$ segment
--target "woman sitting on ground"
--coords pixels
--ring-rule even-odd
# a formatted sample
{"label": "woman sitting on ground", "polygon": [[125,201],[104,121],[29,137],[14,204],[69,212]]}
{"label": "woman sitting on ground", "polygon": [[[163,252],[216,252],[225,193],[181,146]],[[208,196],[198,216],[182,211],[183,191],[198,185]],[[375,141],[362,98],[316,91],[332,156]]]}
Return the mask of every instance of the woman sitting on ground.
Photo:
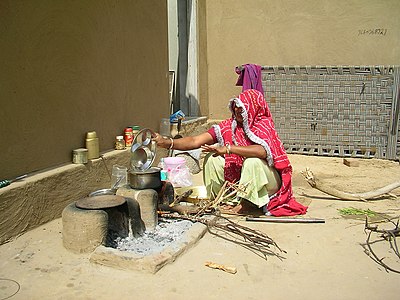
{"label": "woman sitting on ground", "polygon": [[191,136],[173,140],[156,134],[153,139],[159,147],[181,150],[191,150],[201,148],[204,152],[209,152],[204,161],[203,175],[204,183],[210,196],[217,195],[225,181],[233,183],[238,182],[240,186],[246,186],[245,190],[237,192],[237,197],[241,200],[240,207],[250,203],[255,206],[263,209],[264,214],[278,216],[286,216],[302,214],[306,214],[307,208],[296,201],[293,195],[291,179],[292,175],[292,168],[282,143],[275,129],[270,111],[262,93],[252,88],[243,92],[236,98],[230,99],[229,106],[232,116],[205,132],[196,136]]}

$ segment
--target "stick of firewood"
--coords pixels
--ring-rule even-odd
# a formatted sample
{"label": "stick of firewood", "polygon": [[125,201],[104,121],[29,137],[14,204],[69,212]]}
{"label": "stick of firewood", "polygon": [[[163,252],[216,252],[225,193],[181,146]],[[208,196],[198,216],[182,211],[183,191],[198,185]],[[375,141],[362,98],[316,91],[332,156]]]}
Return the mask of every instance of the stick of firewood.
{"label": "stick of firewood", "polygon": [[376,190],[371,191],[362,193],[351,193],[340,191],[336,189],[317,179],[309,168],[306,168],[306,171],[302,171],[301,173],[312,187],[317,189],[326,194],[333,196],[342,200],[365,201],[373,199],[383,195],[388,194],[393,190],[400,187],[400,181],[393,183],[383,187]]}
{"label": "stick of firewood", "polygon": [[184,200],[185,199],[186,199],[193,193],[193,189],[191,189],[185,192],[181,195],[176,196],[174,200],[171,204],[168,205],[171,207],[172,207],[177,204]]}
{"label": "stick of firewood", "polygon": [[200,209],[198,206],[192,205],[189,206],[177,204],[173,206],[172,206],[165,204],[159,204],[158,207],[159,210],[162,211],[176,212],[182,215],[196,214],[199,210]]}
{"label": "stick of firewood", "polygon": [[237,271],[236,267],[225,266],[223,265],[211,262],[205,262],[205,266],[215,269],[219,269],[229,273],[233,274],[237,273]]}

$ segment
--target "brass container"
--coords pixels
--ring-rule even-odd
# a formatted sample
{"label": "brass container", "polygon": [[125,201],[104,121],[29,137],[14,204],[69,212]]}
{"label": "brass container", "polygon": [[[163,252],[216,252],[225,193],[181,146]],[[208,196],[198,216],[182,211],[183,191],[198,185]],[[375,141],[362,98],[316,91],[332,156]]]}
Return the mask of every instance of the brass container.
{"label": "brass container", "polygon": [[92,132],[87,132],[86,139],[86,147],[88,150],[88,159],[94,159],[99,158],[99,140],[95,131],[90,131]]}

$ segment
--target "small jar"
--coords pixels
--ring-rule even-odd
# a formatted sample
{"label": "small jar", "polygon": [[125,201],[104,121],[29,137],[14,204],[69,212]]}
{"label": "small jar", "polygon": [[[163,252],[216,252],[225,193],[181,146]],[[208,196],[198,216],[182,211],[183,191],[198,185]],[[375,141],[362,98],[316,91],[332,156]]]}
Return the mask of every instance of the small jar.
{"label": "small jar", "polygon": [[120,136],[116,136],[115,145],[115,149],[118,150],[124,150],[125,148],[125,141],[123,136],[121,134]]}
{"label": "small jar", "polygon": [[124,135],[125,143],[126,147],[131,147],[133,142],[134,137],[133,136],[133,129],[131,127],[127,127],[126,129],[125,127]]}

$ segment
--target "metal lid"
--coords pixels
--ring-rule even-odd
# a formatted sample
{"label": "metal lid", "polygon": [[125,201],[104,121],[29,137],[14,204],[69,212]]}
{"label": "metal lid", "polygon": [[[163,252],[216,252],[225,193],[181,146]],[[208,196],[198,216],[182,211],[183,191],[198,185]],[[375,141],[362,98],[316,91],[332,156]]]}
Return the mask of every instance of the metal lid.
{"label": "metal lid", "polygon": [[136,125],[130,127],[135,131],[139,131],[140,130],[140,126]]}
{"label": "metal lid", "polygon": [[156,154],[156,143],[151,140],[152,136],[155,133],[151,130],[146,128],[147,129],[143,129],[136,134],[135,138],[131,147],[131,159],[130,163],[132,171],[144,171],[150,168],[155,158]]}
{"label": "metal lid", "polygon": [[86,137],[87,139],[96,138],[97,138],[97,134],[96,131],[89,131],[91,132],[87,132]]}
{"label": "metal lid", "polygon": [[80,149],[75,149],[74,148],[73,153],[79,154],[80,153],[84,153],[88,152],[88,149],[84,148],[78,148]]}

